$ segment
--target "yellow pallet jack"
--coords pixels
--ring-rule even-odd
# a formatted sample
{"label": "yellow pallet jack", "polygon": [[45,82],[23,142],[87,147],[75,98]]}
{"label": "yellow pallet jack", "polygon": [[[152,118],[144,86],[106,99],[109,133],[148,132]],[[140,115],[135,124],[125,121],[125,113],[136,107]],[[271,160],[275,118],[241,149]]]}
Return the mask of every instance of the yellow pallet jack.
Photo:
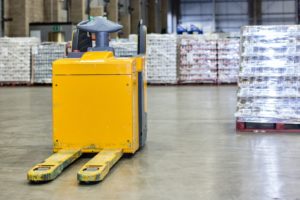
{"label": "yellow pallet jack", "polygon": [[[118,58],[114,57],[114,50],[109,45],[109,33],[120,31],[123,27],[102,17],[95,17],[94,19],[81,22],[77,25],[77,29],[73,36],[73,52],[69,54],[67,58],[57,60],[53,64],[53,84],[52,88],[53,108],[53,148],[54,154],[28,171],[27,177],[30,182],[43,182],[52,180],[59,176],[65,168],[77,159],[84,153],[98,153],[80,169],[77,175],[78,182],[97,182],[103,180],[113,165],[125,154],[134,154],[145,145],[147,133],[146,82],[144,75],[144,62],[146,27],[141,23],[139,24],[138,45],[138,57]],[[93,48],[92,33],[96,36],[96,43]]]}

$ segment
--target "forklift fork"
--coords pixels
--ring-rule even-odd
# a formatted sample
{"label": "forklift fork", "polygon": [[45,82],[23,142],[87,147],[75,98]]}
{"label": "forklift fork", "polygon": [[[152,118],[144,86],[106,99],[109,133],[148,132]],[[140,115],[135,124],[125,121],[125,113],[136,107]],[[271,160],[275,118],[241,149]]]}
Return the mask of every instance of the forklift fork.
{"label": "forklift fork", "polygon": [[29,170],[27,175],[27,179],[32,182],[41,182],[50,181],[54,179],[59,175],[61,174],[63,170],[78,158],[80,157],[82,153],[80,149],[74,149],[72,150],[61,150],[56,153],[53,154],[43,162],[36,165],[33,168]]}
{"label": "forklift fork", "polygon": [[101,151],[83,166],[78,172],[77,177],[78,181],[83,182],[89,183],[90,182],[97,182],[102,181],[116,162],[122,157],[123,153],[121,149],[106,149]]}
{"label": "forklift fork", "polygon": [[[74,150],[61,150],[55,153],[48,158],[43,162],[36,165],[28,172],[27,177],[29,181],[34,182],[44,182],[53,180],[58,177],[67,166],[68,166],[82,155],[81,149],[76,149]],[[87,183],[92,182],[98,182],[103,180],[106,176],[110,170],[118,160],[122,157],[123,153],[122,149],[105,149],[101,151],[83,166],[78,172],[77,177],[78,181]]]}

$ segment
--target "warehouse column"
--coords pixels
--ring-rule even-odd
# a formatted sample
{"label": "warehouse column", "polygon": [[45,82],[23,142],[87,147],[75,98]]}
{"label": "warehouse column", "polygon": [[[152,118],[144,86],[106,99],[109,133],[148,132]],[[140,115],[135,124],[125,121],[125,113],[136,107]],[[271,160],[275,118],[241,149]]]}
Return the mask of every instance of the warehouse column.
{"label": "warehouse column", "polygon": [[136,34],[137,34],[137,26],[139,22],[139,19],[141,19],[141,0],[131,0],[130,4],[131,10],[131,33]]}
{"label": "warehouse column", "polygon": [[18,1],[20,0],[1,0],[1,16],[0,14],[1,22],[1,31],[0,31],[2,35],[6,35],[12,37],[23,37],[29,35],[29,23],[38,21],[40,22],[44,20],[43,10],[44,6],[44,1],[26,0]]}
{"label": "warehouse column", "polygon": [[29,23],[32,22],[39,21],[43,21],[43,1],[25,0],[21,1],[17,0],[9,0],[8,2],[7,0],[5,5],[9,4],[9,9],[5,12],[8,12],[4,14],[9,18],[5,18],[4,21],[9,22],[7,24],[7,28],[8,26],[9,31],[7,35],[13,37],[21,37],[28,36],[29,32]]}
{"label": "warehouse column", "polygon": [[162,0],[161,3],[161,25],[162,33],[167,33],[168,25],[168,14],[170,3],[168,0]]}
{"label": "warehouse column", "polygon": [[174,31],[173,18],[173,5],[172,0],[168,0],[169,7],[168,8],[167,23],[167,33],[172,33]]}
{"label": "warehouse column", "polygon": [[26,35],[26,8],[25,3],[26,5],[26,1],[10,0],[9,3],[8,17],[12,18],[13,22],[10,22],[7,24],[9,28],[8,27],[9,31],[8,36],[13,37],[21,37]]}
{"label": "warehouse column", "polygon": [[300,9],[300,3],[299,5],[300,1],[300,0],[296,0],[296,2],[294,3],[296,3],[295,7],[296,19],[296,24],[299,24],[300,22],[300,11],[299,13]]}
{"label": "warehouse column", "polygon": [[148,18],[150,19],[149,22],[148,26],[147,28],[149,33],[155,33],[155,10],[156,12],[155,7],[155,0],[149,0],[148,3]]}
{"label": "warehouse column", "polygon": [[103,16],[104,14],[104,7],[102,6],[92,6],[94,7],[90,7],[90,15],[93,16]]}
{"label": "warehouse column", "polygon": [[166,32],[171,33],[176,32],[177,24],[179,23],[181,16],[180,10],[181,2],[180,0],[167,0],[169,1],[168,16],[168,31]]}
{"label": "warehouse column", "polygon": [[10,21],[12,21],[12,17],[11,19],[10,14],[9,6],[10,0],[2,0],[2,8],[3,6],[2,14],[3,18],[2,19],[2,23],[3,25],[2,30],[3,36],[7,36],[9,35]]}
{"label": "warehouse column", "polygon": [[3,37],[4,34],[3,33],[4,26],[3,19],[4,7],[3,2],[4,4],[3,0],[0,0],[0,37]]}
{"label": "warehouse column", "polygon": [[147,26],[148,26],[149,21],[148,16],[148,0],[141,0],[141,19],[143,20],[143,24]]}
{"label": "warehouse column", "polygon": [[156,23],[155,32],[157,33],[161,33],[162,29],[162,23],[161,19],[162,15],[160,14],[162,14],[161,5],[161,0],[156,0],[156,13],[155,17]]}
{"label": "warehouse column", "polygon": [[70,1],[66,0],[63,2],[59,0],[44,0],[44,21],[47,22],[62,22],[69,21],[70,19],[70,9],[71,5]]}
{"label": "warehouse column", "polygon": [[86,0],[71,0],[71,4],[70,13],[71,22],[76,23],[78,23],[82,21],[87,19],[87,14],[85,13],[86,9]]}
{"label": "warehouse column", "polygon": [[149,10],[148,8],[149,14],[149,19],[152,19],[149,22],[149,32],[156,33],[160,33],[161,31],[161,18],[160,20],[161,14],[161,1],[159,0],[149,0]]}
{"label": "warehouse column", "polygon": [[149,0],[148,14],[148,18],[152,20],[149,20],[148,29],[150,33],[161,33],[161,0]]}
{"label": "warehouse column", "polygon": [[216,32],[216,0],[212,0],[212,32]]}
{"label": "warehouse column", "polygon": [[139,23],[139,20],[142,19],[144,25],[148,26],[148,21],[147,1],[145,0],[132,0],[130,1],[131,13],[131,33],[136,34],[137,34],[137,27]]}
{"label": "warehouse column", "polygon": [[122,29],[120,37],[127,38],[129,35],[131,30],[130,25],[131,25],[130,21],[131,19],[129,9],[130,9],[130,5],[129,0],[120,0],[120,4],[119,2],[120,7],[119,12],[120,24],[123,25],[123,29]]}
{"label": "warehouse column", "polygon": [[[119,0],[109,0],[109,2],[108,2],[106,7],[107,11],[106,9],[107,14],[107,18],[111,21],[118,23],[118,19],[119,17],[118,12],[118,8]],[[116,38],[117,37],[117,33],[112,33],[110,34],[112,38]]]}
{"label": "warehouse column", "polygon": [[261,9],[262,5],[262,0],[250,0],[248,1],[249,17],[249,24],[252,25],[256,25],[261,24],[261,19],[262,21],[261,17],[262,13]]}

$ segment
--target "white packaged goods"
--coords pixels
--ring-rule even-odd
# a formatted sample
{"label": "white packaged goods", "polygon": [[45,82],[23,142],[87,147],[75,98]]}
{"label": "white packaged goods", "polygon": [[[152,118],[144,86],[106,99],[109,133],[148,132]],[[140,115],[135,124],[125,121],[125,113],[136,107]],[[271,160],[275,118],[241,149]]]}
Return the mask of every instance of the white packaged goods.
{"label": "white packaged goods", "polygon": [[39,45],[39,39],[35,38],[11,38],[5,37],[0,39],[0,82],[31,82],[31,47]]}
{"label": "white packaged goods", "polygon": [[148,83],[159,84],[176,84],[178,79],[177,66],[177,39],[176,35],[170,34],[147,34],[147,52],[146,59],[147,77]]}
{"label": "white packaged goods", "polygon": [[44,43],[40,45],[32,48],[33,58],[33,82],[36,83],[52,83],[52,62],[56,60],[65,56],[66,48],[66,44],[62,43]]}
{"label": "white packaged goods", "polygon": [[110,46],[114,48],[115,52],[115,56],[118,57],[132,57],[137,55],[137,42],[133,40],[123,39],[116,39],[118,40],[114,40],[110,41]]}
{"label": "white packaged goods", "polygon": [[131,41],[136,42],[137,44],[138,39],[138,35],[136,34],[130,34],[128,38],[130,42]]}
{"label": "white packaged goods", "polygon": [[238,100],[236,116],[238,121],[247,122],[256,122],[285,123],[296,124],[300,123],[300,34],[300,26],[294,25],[286,25],[282,26],[247,26],[242,29],[242,34],[241,63],[239,77],[239,81]]}
{"label": "white packaged goods", "polygon": [[200,35],[184,35],[179,37],[180,44],[179,59],[179,79],[181,83],[215,83],[217,80],[217,44],[216,40],[206,39]]}
{"label": "white packaged goods", "polygon": [[239,46],[240,40],[238,39],[233,38],[230,38],[226,39],[218,39],[218,83],[237,83],[239,68],[239,59],[240,61],[239,52]]}

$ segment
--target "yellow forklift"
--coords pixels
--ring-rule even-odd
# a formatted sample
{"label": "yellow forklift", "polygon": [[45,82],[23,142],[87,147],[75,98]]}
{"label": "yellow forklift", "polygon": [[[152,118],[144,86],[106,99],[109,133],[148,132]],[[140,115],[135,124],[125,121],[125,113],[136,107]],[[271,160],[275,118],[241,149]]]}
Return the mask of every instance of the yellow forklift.
{"label": "yellow forklift", "polygon": [[[77,172],[77,179],[81,182],[97,182],[103,180],[113,165],[125,154],[134,154],[145,145],[147,130],[146,85],[144,66],[145,62],[144,56],[146,45],[146,28],[140,21],[138,37],[138,57],[118,58],[114,57],[114,49],[109,46],[109,33],[121,31],[122,26],[110,21],[103,17],[96,17],[92,19],[81,22],[77,25],[77,29],[73,36],[72,47],[72,52],[68,54],[68,58],[56,60],[53,64],[53,84],[52,88],[53,116],[53,150],[54,154],[28,171],[27,177],[30,182],[43,182],[55,179],[69,165],[77,159],[84,153],[98,153]],[[93,46],[92,34],[97,38]]]}

